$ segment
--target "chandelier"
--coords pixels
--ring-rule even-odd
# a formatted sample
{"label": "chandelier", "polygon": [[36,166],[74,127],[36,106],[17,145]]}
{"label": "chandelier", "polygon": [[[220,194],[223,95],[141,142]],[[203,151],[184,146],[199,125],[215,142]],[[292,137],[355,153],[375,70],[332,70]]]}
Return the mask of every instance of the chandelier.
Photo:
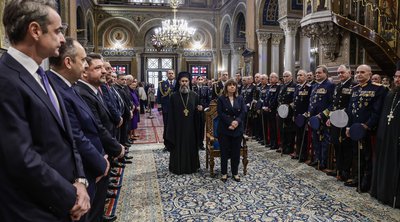
{"label": "chandelier", "polygon": [[177,9],[182,1],[178,0],[170,0],[170,6],[173,10],[174,15],[173,19],[167,19],[162,22],[162,27],[159,27],[154,30],[154,33],[151,38],[152,45],[159,51],[164,47],[176,49],[187,43],[191,38],[196,30],[195,28],[188,27],[188,22],[183,19],[177,19],[176,16]]}

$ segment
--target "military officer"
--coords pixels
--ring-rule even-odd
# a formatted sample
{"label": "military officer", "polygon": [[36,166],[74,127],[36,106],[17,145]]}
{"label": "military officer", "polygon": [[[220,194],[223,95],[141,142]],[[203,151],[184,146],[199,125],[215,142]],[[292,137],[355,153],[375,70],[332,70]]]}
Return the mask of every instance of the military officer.
{"label": "military officer", "polygon": [[[352,160],[352,155],[351,142],[350,138],[346,138],[345,129],[334,127],[330,122],[329,116],[327,116],[328,120],[326,121],[326,125],[330,128],[331,142],[335,148],[336,168],[337,172],[329,172],[326,174],[333,176],[337,176],[338,180],[346,181],[349,176]],[[354,84],[351,79],[351,71],[349,67],[345,65],[340,65],[337,70],[337,74],[341,82],[336,85],[334,92],[332,105],[328,109],[328,113],[334,111],[343,109],[347,109],[351,96],[352,92],[352,88]]]}
{"label": "military officer", "polygon": [[260,96],[261,77],[261,73],[256,73],[254,76],[254,82],[255,90],[253,96],[253,100],[252,107],[251,105],[250,109],[252,112],[251,118],[251,122],[253,133],[253,137],[255,137],[255,139],[261,143],[263,142],[261,123],[261,118],[259,110],[257,106]]}
{"label": "military officer", "polygon": [[258,93],[259,97],[257,101],[256,107],[257,113],[259,113],[257,120],[257,125],[255,126],[259,128],[258,135],[259,141],[261,145],[265,145],[266,144],[267,134],[267,129],[268,131],[267,124],[267,112],[266,112],[262,109],[263,103],[266,97],[269,88],[268,81],[268,77],[266,74],[262,74],[261,76],[260,74],[260,85],[258,89]]}
{"label": "military officer", "polygon": [[213,82],[212,89],[212,99],[215,100],[220,96],[222,95],[223,90],[225,82],[228,80],[229,76],[228,72],[227,71],[223,71],[221,74],[221,76],[220,80],[214,83]]}
{"label": "military officer", "polygon": [[263,105],[263,110],[268,113],[267,114],[268,129],[269,129],[270,144],[265,145],[271,147],[271,149],[277,149],[278,147],[277,126],[276,118],[278,103],[278,96],[280,89],[280,85],[278,85],[278,82],[279,78],[277,74],[273,72],[272,72],[269,77],[270,86]]}
{"label": "military officer", "polygon": [[[287,154],[292,153],[294,148],[295,133],[295,129],[293,119],[293,112],[292,108],[289,108],[289,113],[286,119],[279,118],[280,128],[281,135],[282,153]],[[293,81],[292,73],[289,71],[285,71],[283,74],[283,83],[281,86],[280,91],[278,97],[278,105],[289,105],[293,102],[296,85]]]}
{"label": "military officer", "polygon": [[164,144],[165,146],[164,151],[170,151],[170,149],[169,145],[166,141],[165,136],[166,136],[166,132],[168,121],[167,123],[168,118],[169,100],[170,95],[173,91],[175,86],[175,74],[174,70],[168,70],[167,73],[167,80],[163,81],[160,81],[159,84],[157,91],[157,102],[159,106],[159,110],[161,108],[163,119],[164,127],[163,136]]}
{"label": "military officer", "polygon": [[[328,75],[328,71],[326,66],[321,65],[316,68],[315,74],[315,79],[316,83],[314,85],[310,96],[310,100],[308,112],[308,117],[316,116],[321,122],[325,123],[326,119],[325,116],[328,116],[328,113],[324,114],[323,112],[327,110],[332,101],[334,89],[335,85],[327,79]],[[319,164],[319,170],[325,170],[327,166],[327,158],[329,139],[329,135],[327,127],[324,126],[324,124],[320,124],[320,128],[316,130],[312,130],[312,144],[314,152],[314,161],[309,164],[311,166],[316,166]]]}
{"label": "military officer", "polygon": [[198,95],[200,100],[200,104],[203,108],[203,109],[200,113],[200,128],[199,133],[200,133],[199,137],[201,141],[199,145],[199,149],[205,150],[203,142],[205,129],[205,118],[204,109],[208,107],[211,100],[211,96],[210,89],[207,84],[207,79],[206,81],[205,77],[200,76],[197,78],[197,82],[196,87],[193,87],[193,89]]}
{"label": "military officer", "polygon": [[[361,141],[362,147],[358,147],[358,142],[352,142],[353,152],[353,162],[358,162],[356,160],[358,156],[358,149],[360,149],[360,158],[361,162],[359,167],[353,167],[353,174],[354,180],[345,182],[345,185],[355,187],[360,179],[361,184],[359,192],[366,192],[369,190],[372,171],[372,156],[371,137],[376,129],[378,124],[384,99],[388,90],[380,84],[372,82],[371,79],[372,74],[370,65],[363,64],[357,67],[355,78],[358,84],[353,87],[350,101],[347,112],[349,117],[348,127],[346,129],[346,135],[350,137],[350,127],[355,123],[360,123],[366,131],[366,136]],[[357,170],[360,169],[361,178],[357,178]]]}
{"label": "military officer", "polygon": [[[242,92],[242,96],[246,105],[247,110],[246,115],[246,119],[244,127],[245,127],[245,131],[248,131],[246,130],[250,129],[252,128],[248,126],[249,122],[251,119],[253,115],[253,110],[250,110],[251,106],[252,108],[254,94],[256,89],[253,83],[253,81],[252,76],[246,76],[248,77],[243,77],[245,80],[245,84],[243,85]],[[250,135],[254,136],[252,131]],[[247,132],[245,132],[248,134],[251,132]]]}
{"label": "military officer", "polygon": [[[291,105],[293,109],[293,115],[295,119],[298,115],[303,115],[308,111],[309,100],[311,93],[311,85],[307,83],[306,78],[306,70],[299,70],[297,74],[297,82],[296,89],[294,93],[294,99]],[[298,159],[299,157],[300,162],[304,162],[307,157],[307,152],[308,137],[304,131],[308,128],[306,124],[299,125],[299,127],[296,123],[296,153],[292,155],[292,159]],[[300,120],[303,116],[299,116]],[[300,149],[302,150],[300,155]]]}

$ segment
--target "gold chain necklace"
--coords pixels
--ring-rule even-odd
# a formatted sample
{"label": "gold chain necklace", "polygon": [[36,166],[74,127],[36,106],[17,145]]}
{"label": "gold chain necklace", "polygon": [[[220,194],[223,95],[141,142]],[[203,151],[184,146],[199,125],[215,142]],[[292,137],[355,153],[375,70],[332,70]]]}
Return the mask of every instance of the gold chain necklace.
{"label": "gold chain necklace", "polygon": [[389,115],[387,115],[388,121],[387,125],[390,125],[391,120],[395,117],[393,114],[394,110],[396,109],[400,102],[400,98],[399,100],[396,104],[394,107],[394,105],[395,99],[396,101],[397,95],[398,93],[396,92],[392,102]]}
{"label": "gold chain necklace", "polygon": [[183,93],[179,92],[181,100],[183,104],[184,108],[183,112],[186,117],[188,116],[189,112],[189,110],[187,108],[189,97],[189,92],[187,95],[186,105],[183,99],[182,94]]}

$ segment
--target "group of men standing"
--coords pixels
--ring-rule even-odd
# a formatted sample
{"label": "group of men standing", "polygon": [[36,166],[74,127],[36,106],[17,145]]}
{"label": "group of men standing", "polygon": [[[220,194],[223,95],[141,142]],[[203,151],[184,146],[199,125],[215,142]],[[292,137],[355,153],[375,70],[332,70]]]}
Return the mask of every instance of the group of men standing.
{"label": "group of men standing", "polygon": [[[34,0],[30,1],[9,1],[6,5],[3,17],[3,22],[11,45],[0,61],[0,131],[2,135],[0,142],[1,159],[0,176],[1,180],[0,217],[5,221],[115,221],[115,214],[110,217],[103,215],[106,198],[111,196],[107,189],[119,189],[122,185],[109,182],[118,180],[109,178],[119,174],[111,170],[112,167],[124,167],[131,157],[125,155],[128,151],[129,142],[126,138],[129,122],[133,108],[130,102],[129,93],[125,82],[116,83],[109,63],[105,62],[99,54],[86,55],[84,48],[74,39],[64,37],[62,25],[55,0]],[[49,58],[50,70],[45,72],[40,65],[45,58]]]}
{"label": "group of men standing", "polygon": [[[400,205],[392,201],[398,195],[399,183],[399,153],[398,130],[393,128],[393,122],[398,120],[399,113],[396,109],[398,102],[397,92],[400,86],[399,80],[400,70],[394,76],[394,87],[387,97],[388,88],[371,81],[372,72],[369,65],[364,64],[357,67],[353,80],[350,68],[345,65],[340,65],[337,70],[338,84],[334,83],[328,79],[328,69],[324,66],[318,66],[315,72],[315,78],[304,70],[299,70],[296,77],[297,83],[293,82],[292,75],[288,70],[283,73],[281,84],[277,83],[278,74],[274,73],[269,74],[269,84],[267,74],[257,74],[253,77],[244,77],[241,91],[248,108],[246,124],[247,133],[252,135],[259,143],[284,154],[290,154],[293,159],[297,159],[301,162],[307,161],[308,165],[315,167],[331,176],[335,176],[347,186],[356,187],[359,192],[366,192],[371,191],[372,195],[387,204]],[[395,139],[389,140],[387,136],[388,130]],[[328,168],[329,162],[336,163],[334,167]],[[328,152],[331,143],[335,152]],[[389,151],[396,156],[389,156]],[[388,102],[384,105],[385,97]]]}

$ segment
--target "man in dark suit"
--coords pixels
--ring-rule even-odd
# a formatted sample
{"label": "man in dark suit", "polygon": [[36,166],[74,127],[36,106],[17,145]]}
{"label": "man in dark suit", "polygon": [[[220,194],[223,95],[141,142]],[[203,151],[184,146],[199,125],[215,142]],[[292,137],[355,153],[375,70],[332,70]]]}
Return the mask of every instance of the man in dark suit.
{"label": "man in dark suit", "polygon": [[[112,135],[114,125],[111,120],[111,116],[100,95],[98,89],[102,83],[100,80],[105,71],[101,55],[97,54],[89,54],[86,58],[88,65],[85,70],[80,79],[74,87],[77,90],[89,107],[94,115],[99,128],[105,128],[103,137],[101,137],[103,146],[107,154],[113,158],[117,157],[122,158],[124,155],[124,148]],[[99,221],[103,214],[109,178],[104,176],[97,184],[97,188],[92,208],[89,214],[89,221]]]}
{"label": "man in dark suit", "polygon": [[168,141],[167,143],[166,136],[166,131],[168,123],[168,117],[169,101],[170,95],[173,91],[176,83],[175,82],[175,74],[174,70],[168,70],[167,75],[167,80],[163,81],[160,81],[159,84],[157,91],[157,104],[162,107],[160,107],[162,111],[163,123],[164,124],[163,137],[165,148],[164,146],[164,151],[170,151]]}
{"label": "man in dark suit", "polygon": [[127,83],[128,83],[128,75],[127,75],[122,74],[118,75],[116,84],[114,86],[114,90],[115,88],[123,102],[123,108],[122,112],[123,122],[120,128],[120,143],[128,147],[132,144],[129,140],[128,137],[128,133],[129,129],[130,121],[133,116],[133,104]]}
{"label": "man in dark suit", "polygon": [[105,154],[100,137],[102,132],[97,128],[97,123],[90,109],[83,100],[72,87],[72,86],[80,77],[84,70],[86,62],[85,58],[86,54],[84,48],[76,41],[71,38],[66,38],[66,42],[60,47],[60,55],[57,57],[50,57],[49,60],[52,70],[48,72],[48,76],[54,80],[55,84],[58,88],[66,108],[67,113],[69,117],[75,143],[81,156],[86,177],[89,182],[88,192],[92,202],[95,195],[95,185],[98,180],[107,175],[109,168],[109,163]]}
{"label": "man in dark suit", "polygon": [[[118,98],[114,90],[112,90],[110,83],[112,83],[112,73],[113,71],[110,63],[108,62],[104,62],[104,65],[107,73],[106,74],[106,82],[101,85],[100,88],[101,88],[102,96],[107,107],[111,114],[113,123],[115,124],[116,128],[120,128],[123,122],[122,114],[118,108]],[[116,133],[113,135],[115,136],[118,134]],[[118,131],[119,129],[115,130]]]}
{"label": "man in dark suit", "polygon": [[0,61],[0,133],[2,137],[0,144],[1,159],[0,164],[0,217],[2,221],[65,221],[78,220],[90,209],[90,200],[86,190],[87,181],[84,174],[80,155],[74,145],[68,117],[62,100],[57,90],[39,65],[49,56],[57,56],[60,45],[65,41],[62,33],[63,29],[60,16],[57,14],[55,1],[11,1],[6,5],[3,17],[3,22],[11,46],[2,57]]}

